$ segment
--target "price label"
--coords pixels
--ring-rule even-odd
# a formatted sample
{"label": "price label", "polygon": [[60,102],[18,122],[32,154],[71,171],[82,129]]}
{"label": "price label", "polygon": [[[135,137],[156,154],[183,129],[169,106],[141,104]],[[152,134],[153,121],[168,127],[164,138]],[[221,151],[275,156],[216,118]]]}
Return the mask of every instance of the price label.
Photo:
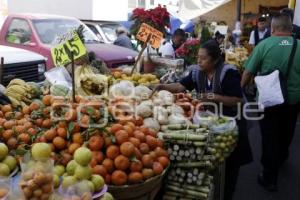
{"label": "price label", "polygon": [[72,54],[73,52],[74,60],[77,59],[86,54],[86,49],[84,45],[81,41],[77,33],[74,33],[72,38],[64,42],[65,43],[60,44],[55,47],[51,49],[51,53],[53,61],[55,66],[63,66],[71,62],[72,56]]}
{"label": "price label", "polygon": [[137,39],[143,42],[146,42],[149,35],[150,35],[150,37],[149,44],[154,48],[159,48],[159,47],[161,43],[162,38],[163,40],[163,33],[159,31],[151,26],[145,23],[143,23],[140,28],[136,36]]}

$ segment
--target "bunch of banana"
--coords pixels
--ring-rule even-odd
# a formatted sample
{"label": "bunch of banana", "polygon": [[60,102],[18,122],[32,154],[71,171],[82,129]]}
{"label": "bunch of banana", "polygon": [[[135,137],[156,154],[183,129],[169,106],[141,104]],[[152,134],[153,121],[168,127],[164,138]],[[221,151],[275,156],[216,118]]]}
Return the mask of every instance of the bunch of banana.
{"label": "bunch of banana", "polygon": [[32,88],[24,81],[20,79],[13,79],[9,84],[5,92],[5,95],[11,100],[13,107],[16,107],[21,106],[25,104],[30,104],[32,96],[31,97]]}
{"label": "bunch of banana", "polygon": [[99,74],[95,74],[89,66],[78,66],[75,70],[75,85],[77,94],[84,96],[88,96],[103,95],[107,94],[108,83],[109,81],[108,77],[104,75]]}

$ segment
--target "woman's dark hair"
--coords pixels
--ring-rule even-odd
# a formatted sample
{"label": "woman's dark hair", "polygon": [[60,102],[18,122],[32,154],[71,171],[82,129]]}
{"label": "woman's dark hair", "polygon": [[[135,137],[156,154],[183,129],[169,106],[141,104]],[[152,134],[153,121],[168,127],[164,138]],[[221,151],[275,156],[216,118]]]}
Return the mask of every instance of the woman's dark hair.
{"label": "woman's dark hair", "polygon": [[215,34],[215,38],[217,39],[221,39],[221,38],[225,39],[225,35],[221,34],[218,30]]}
{"label": "woman's dark hair", "polygon": [[206,49],[207,52],[210,57],[214,60],[216,60],[220,58],[221,56],[221,51],[218,43],[214,40],[210,40],[201,45],[202,50],[203,49]]}

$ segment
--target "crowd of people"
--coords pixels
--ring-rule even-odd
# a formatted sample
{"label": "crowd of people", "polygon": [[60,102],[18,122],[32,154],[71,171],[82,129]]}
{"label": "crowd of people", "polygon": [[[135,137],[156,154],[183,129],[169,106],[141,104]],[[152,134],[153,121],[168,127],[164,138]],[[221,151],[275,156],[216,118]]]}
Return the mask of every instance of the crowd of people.
{"label": "crowd of people", "polygon": [[[250,34],[249,44],[253,47],[253,51],[244,66],[245,70],[241,76],[235,67],[225,63],[220,46],[226,37],[217,31],[213,39],[201,44],[198,54],[198,62],[199,68],[193,70],[185,77],[177,83],[158,85],[154,90],[167,90],[173,93],[195,90],[202,102],[212,102],[219,106],[224,104],[223,114],[232,117],[237,116],[237,105],[245,103],[245,99],[243,93],[246,86],[252,83],[256,76],[269,74],[278,69],[282,73],[285,84],[283,87],[287,93],[287,97],[283,104],[276,105],[265,108],[261,113],[264,117],[258,121],[260,127],[262,140],[262,150],[261,163],[263,168],[262,172],[258,175],[258,183],[268,191],[277,191],[278,174],[281,166],[289,158],[289,147],[292,141],[295,131],[296,124],[299,112],[300,100],[300,40],[300,28],[292,23],[294,15],[291,9],[285,8],[272,17],[270,27],[265,17],[259,17],[257,21],[257,26]],[[226,162],[225,200],[232,199],[241,165],[249,164],[252,160],[252,153],[248,138],[247,122],[244,116],[237,120],[239,131],[239,141],[235,150]],[[184,30],[179,29],[175,31],[170,40],[164,40],[158,52],[162,57],[176,58],[175,50],[187,40]],[[118,38],[114,43],[131,49],[130,39],[123,30],[117,30]],[[293,48],[295,49],[294,56],[291,54]]]}

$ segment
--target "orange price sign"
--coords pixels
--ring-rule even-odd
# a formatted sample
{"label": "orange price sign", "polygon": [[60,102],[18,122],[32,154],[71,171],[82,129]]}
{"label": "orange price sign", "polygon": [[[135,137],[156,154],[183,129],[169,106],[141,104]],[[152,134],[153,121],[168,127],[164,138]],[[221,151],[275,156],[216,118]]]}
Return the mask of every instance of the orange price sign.
{"label": "orange price sign", "polygon": [[159,31],[151,26],[145,23],[143,23],[140,28],[136,36],[137,39],[143,42],[146,42],[149,35],[150,35],[150,37],[149,44],[154,48],[159,48],[159,47],[161,43],[162,38],[163,40],[163,33]]}

